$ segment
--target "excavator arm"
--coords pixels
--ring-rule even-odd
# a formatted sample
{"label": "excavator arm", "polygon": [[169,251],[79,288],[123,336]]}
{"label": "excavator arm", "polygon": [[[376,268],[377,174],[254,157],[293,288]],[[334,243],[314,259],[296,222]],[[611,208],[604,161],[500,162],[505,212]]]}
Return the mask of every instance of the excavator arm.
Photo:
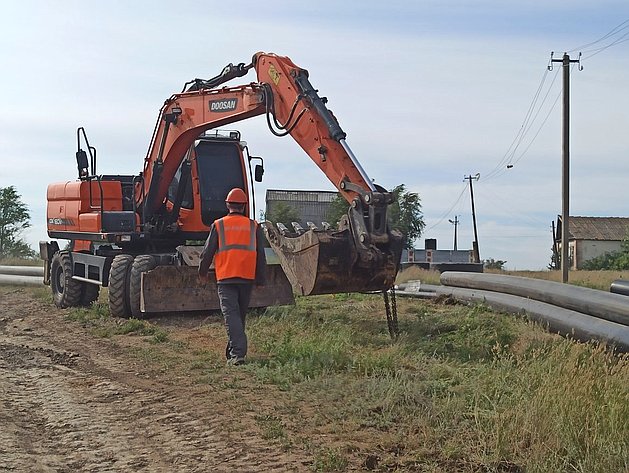
{"label": "excavator arm", "polygon": [[[309,81],[308,72],[294,64],[289,58],[261,52],[255,54],[251,64],[228,65],[218,76],[208,80],[196,79],[186,84],[183,92],[169,97],[161,109],[145,162],[143,189],[136,196],[145,222],[152,222],[163,213],[169,184],[182,161],[190,158],[190,150],[198,136],[208,129],[217,128],[264,113],[270,130],[276,136],[291,136],[328,178],[350,205],[348,213],[334,230],[311,230],[302,234],[282,234],[269,221],[265,226],[267,237],[295,290],[303,295],[388,289],[393,285],[402,249],[402,234],[388,227],[387,208],[393,201],[393,195],[370,180],[346,142],[346,134],[326,105],[327,99],[320,97]],[[259,82],[233,87],[222,86],[226,81],[245,75],[251,68],[255,68]]]}

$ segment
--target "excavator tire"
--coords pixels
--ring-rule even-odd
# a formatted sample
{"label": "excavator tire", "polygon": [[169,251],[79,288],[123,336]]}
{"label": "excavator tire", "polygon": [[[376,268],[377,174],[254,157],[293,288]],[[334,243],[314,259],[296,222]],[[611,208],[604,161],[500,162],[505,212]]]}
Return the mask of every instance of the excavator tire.
{"label": "excavator tire", "polygon": [[92,305],[99,297],[100,286],[99,285],[83,282],[82,287],[80,303],[81,306],[88,307]]}
{"label": "excavator tire", "polygon": [[128,318],[132,315],[129,302],[129,284],[130,268],[134,260],[133,255],[124,254],[116,255],[112,262],[109,274],[108,286],[109,290],[108,303],[111,315],[117,317]]}
{"label": "excavator tire", "polygon": [[53,300],[56,306],[60,308],[66,308],[80,305],[82,284],[78,281],[72,279],[72,263],[70,255],[67,251],[56,252],[51,261],[51,287],[53,296]]}
{"label": "excavator tire", "polygon": [[154,257],[150,255],[140,255],[136,257],[131,266],[129,282],[129,297],[131,312],[132,316],[136,318],[142,318],[146,315],[140,310],[141,284],[141,276],[143,272],[146,272],[156,268],[157,263]]}

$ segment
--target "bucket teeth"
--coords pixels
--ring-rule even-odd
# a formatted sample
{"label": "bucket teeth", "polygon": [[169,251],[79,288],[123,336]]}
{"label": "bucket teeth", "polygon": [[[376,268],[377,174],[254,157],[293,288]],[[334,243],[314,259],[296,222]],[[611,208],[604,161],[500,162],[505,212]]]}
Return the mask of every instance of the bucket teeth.
{"label": "bucket teeth", "polygon": [[282,236],[284,236],[290,233],[287,227],[283,224],[278,222],[276,225]]}
{"label": "bucket teeth", "polygon": [[291,222],[291,224],[298,235],[305,233],[305,231],[301,225],[297,222]]}

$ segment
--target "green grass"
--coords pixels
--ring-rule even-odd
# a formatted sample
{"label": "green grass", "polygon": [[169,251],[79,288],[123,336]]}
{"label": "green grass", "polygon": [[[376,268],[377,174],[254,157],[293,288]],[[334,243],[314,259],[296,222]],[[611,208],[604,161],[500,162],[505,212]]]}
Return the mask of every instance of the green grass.
{"label": "green grass", "polygon": [[314,460],[313,469],[319,472],[328,472],[345,471],[349,463],[347,458],[339,450],[326,448],[316,452]]}
{"label": "green grass", "polygon": [[[297,399],[309,399],[322,406],[310,421],[310,427],[347,440],[359,430],[379,439],[377,452],[382,469],[415,469],[420,465],[428,471],[474,471],[593,472],[628,471],[629,462],[629,359],[609,352],[594,344],[580,344],[544,333],[542,329],[523,320],[493,312],[484,306],[447,306],[421,301],[399,301],[402,336],[395,344],[388,339],[381,300],[375,296],[299,298],[295,307],[269,309],[264,316],[252,319],[248,329],[258,354],[246,368],[262,382],[274,384]],[[336,447],[317,453],[313,468],[318,471],[342,471],[353,454],[342,454]]]}
{"label": "green grass", "polygon": [[96,303],[88,308],[74,308],[70,310],[66,316],[67,319],[80,323],[83,327],[87,328],[95,335],[100,337],[109,338],[116,335],[134,335],[148,337],[148,341],[152,343],[162,343],[168,341],[168,333],[162,329],[154,325],[147,321],[133,318],[123,320],[111,317],[107,305],[102,303]]}

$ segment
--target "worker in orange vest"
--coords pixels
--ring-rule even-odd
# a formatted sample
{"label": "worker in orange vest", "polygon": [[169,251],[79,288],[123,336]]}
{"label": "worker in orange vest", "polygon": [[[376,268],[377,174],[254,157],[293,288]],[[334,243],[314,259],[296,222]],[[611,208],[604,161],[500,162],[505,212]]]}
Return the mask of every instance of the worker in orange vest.
{"label": "worker in orange vest", "polygon": [[245,321],[253,285],[260,286],[265,284],[266,264],[264,249],[264,235],[258,223],[245,215],[248,200],[244,191],[239,188],[233,188],[226,197],[226,205],[229,212],[225,217],[218,219],[213,223],[202,253],[198,271],[199,278],[203,283],[209,280],[208,271],[213,258],[217,283],[217,287],[221,310],[224,316],[228,339],[226,354],[228,365],[240,365],[244,363],[247,352],[247,338],[245,330]]}

